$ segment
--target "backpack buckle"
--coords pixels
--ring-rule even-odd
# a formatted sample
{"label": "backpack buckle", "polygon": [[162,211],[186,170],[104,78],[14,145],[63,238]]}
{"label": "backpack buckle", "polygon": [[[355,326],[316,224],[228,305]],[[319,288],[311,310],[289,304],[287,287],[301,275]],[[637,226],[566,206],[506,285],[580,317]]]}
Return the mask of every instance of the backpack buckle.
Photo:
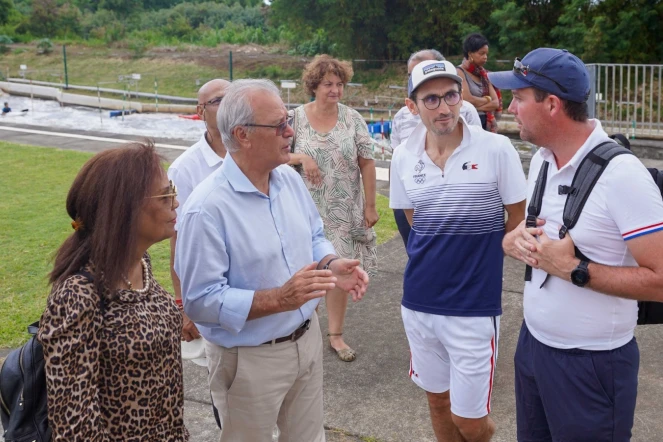
{"label": "backpack buckle", "polygon": [[572,195],[576,193],[577,193],[577,188],[571,186],[563,185],[559,185],[558,188],[558,194],[561,195],[566,195],[564,194]]}
{"label": "backpack buckle", "polygon": [[564,239],[568,231],[568,228],[564,225],[560,228],[559,233],[559,240]]}
{"label": "backpack buckle", "polygon": [[536,227],[536,223],[537,217],[534,215],[528,215],[526,218],[526,227],[531,228],[532,228]]}

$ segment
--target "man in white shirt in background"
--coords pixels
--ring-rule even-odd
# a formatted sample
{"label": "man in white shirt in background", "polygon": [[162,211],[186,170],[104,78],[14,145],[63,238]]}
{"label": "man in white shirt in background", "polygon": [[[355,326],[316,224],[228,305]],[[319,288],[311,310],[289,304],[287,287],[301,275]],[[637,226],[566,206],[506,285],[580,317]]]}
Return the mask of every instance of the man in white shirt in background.
{"label": "man in white shirt in background", "polygon": [[[532,275],[524,290],[524,317],[515,357],[515,383],[518,441],[627,441],[631,439],[638,385],[639,351],[634,335],[638,311],[637,300],[663,301],[663,204],[659,190],[643,164],[633,155],[618,155],[609,162],[587,199],[577,223],[559,240],[568,189],[581,162],[597,145],[610,140],[598,120],[588,118],[589,74],[582,61],[566,50],[539,48],[516,60],[512,71],[489,73],[490,80],[497,88],[514,90],[509,109],[519,126],[521,138],[541,147],[532,159],[527,192],[530,201],[540,168],[547,162],[548,172],[537,227],[527,229],[524,221],[503,239],[503,248],[507,254],[533,267]],[[586,257],[577,259],[574,246]]]}
{"label": "man in white shirt in background", "polygon": [[[392,150],[394,150],[403,142],[408,138],[414,129],[421,121],[420,116],[412,113],[407,106],[403,106],[395,115],[393,119],[390,140]],[[408,77],[410,76],[414,67],[421,62],[431,60],[444,61],[445,57],[438,51],[434,49],[425,49],[412,53],[409,58],[407,63],[408,71]],[[469,125],[481,126],[481,120],[475,107],[470,103],[463,100],[460,109],[460,113]],[[410,226],[406,218],[402,209],[394,209],[394,216],[401,236],[406,247],[410,231]]]}
{"label": "man in white shirt in background", "polygon": [[[217,125],[217,112],[226,90],[231,83],[222,79],[214,79],[204,84],[198,91],[197,113],[206,126],[206,130],[200,140],[189,148],[172,163],[168,170],[168,177],[177,186],[179,207],[177,211],[178,219],[185,203],[194,188],[208,176],[220,167],[226,154],[226,150],[223,144]],[[179,278],[174,270],[174,259],[177,237],[177,233],[171,240],[171,257],[170,261],[171,273],[176,300],[181,306],[181,290]],[[184,323],[181,337],[188,342],[201,337],[194,323],[184,314]]]}

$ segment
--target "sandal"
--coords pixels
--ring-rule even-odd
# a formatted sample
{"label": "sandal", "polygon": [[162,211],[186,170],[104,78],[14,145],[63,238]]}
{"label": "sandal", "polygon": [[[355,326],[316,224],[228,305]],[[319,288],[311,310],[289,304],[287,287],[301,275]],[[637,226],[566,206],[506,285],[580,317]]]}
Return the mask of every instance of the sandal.
{"label": "sandal", "polygon": [[[334,349],[330,341],[330,348],[335,351],[337,355],[342,361],[346,362],[350,362],[356,360],[356,352],[351,348],[346,348],[338,350]],[[328,337],[335,336],[342,336],[343,333],[328,333],[327,335]]]}

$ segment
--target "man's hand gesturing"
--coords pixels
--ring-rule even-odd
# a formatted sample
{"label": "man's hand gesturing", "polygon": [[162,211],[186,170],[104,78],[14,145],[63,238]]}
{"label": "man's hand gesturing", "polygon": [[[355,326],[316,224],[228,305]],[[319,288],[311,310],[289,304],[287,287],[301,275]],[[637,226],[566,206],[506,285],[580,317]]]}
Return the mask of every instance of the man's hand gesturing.
{"label": "man's hand gesturing", "polygon": [[351,294],[354,302],[361,300],[367,289],[369,281],[369,276],[360,266],[360,260],[343,259],[341,258],[332,260],[330,268],[336,278],[336,287]]}
{"label": "man's hand gesturing", "polygon": [[323,297],[329,291],[335,289],[337,278],[332,275],[332,270],[316,270],[318,263],[313,262],[300,270],[296,273],[281,287],[277,291],[276,301],[278,302],[280,311],[289,311],[297,309],[310,300]]}

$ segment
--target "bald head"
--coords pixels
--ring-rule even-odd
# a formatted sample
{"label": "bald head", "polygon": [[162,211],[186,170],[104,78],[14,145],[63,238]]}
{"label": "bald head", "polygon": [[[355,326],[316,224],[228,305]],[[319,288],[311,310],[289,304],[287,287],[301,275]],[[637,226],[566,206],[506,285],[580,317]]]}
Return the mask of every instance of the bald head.
{"label": "bald head", "polygon": [[444,61],[445,57],[438,51],[434,49],[425,49],[412,53],[410,56],[407,63],[408,69],[408,75],[415,66],[421,62],[431,60]]}
{"label": "bald head", "polygon": [[198,103],[201,105],[219,96],[223,96],[225,93],[225,91],[231,83],[229,81],[222,79],[213,79],[204,84],[199,90],[197,95]]}

